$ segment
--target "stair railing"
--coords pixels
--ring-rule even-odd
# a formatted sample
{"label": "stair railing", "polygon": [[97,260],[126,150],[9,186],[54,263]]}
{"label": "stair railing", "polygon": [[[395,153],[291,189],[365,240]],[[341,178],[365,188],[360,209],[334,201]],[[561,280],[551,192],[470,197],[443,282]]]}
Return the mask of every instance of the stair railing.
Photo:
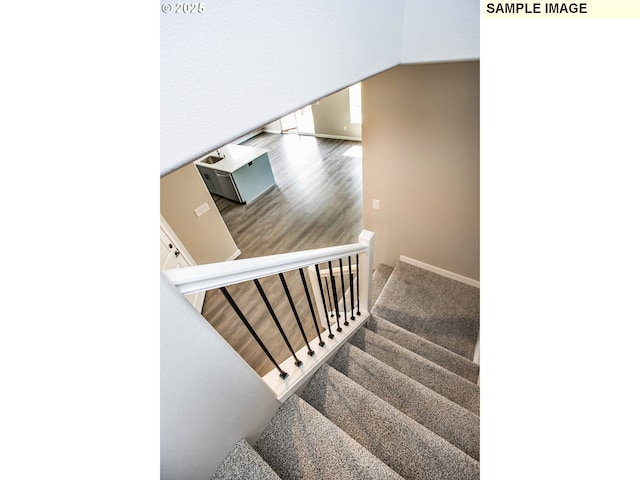
{"label": "stair railing", "polygon": [[[261,378],[273,389],[279,400],[284,401],[302,385],[341,346],[362,326],[368,317],[370,305],[373,265],[374,233],[363,229],[357,243],[317,249],[167,270],[162,272],[184,295],[206,290],[219,289],[237,316],[274,366],[273,370]],[[273,321],[291,354],[285,361],[278,363],[254,329],[246,315],[226,288],[231,285],[253,281]],[[305,344],[301,350],[294,351],[259,280],[274,275],[278,276]],[[289,290],[284,274],[295,270],[299,271],[316,336],[308,338]],[[314,307],[304,270],[306,269],[315,302]],[[324,339],[318,323],[318,318],[325,330]],[[329,268],[319,268],[326,263]]]}

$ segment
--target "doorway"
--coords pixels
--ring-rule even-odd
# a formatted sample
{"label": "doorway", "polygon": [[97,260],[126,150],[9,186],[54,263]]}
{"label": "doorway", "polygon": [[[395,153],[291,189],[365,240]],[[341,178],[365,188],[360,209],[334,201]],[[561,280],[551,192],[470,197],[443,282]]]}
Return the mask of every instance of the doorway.
{"label": "doorway", "polygon": [[315,135],[315,129],[312,110],[310,105],[284,116],[280,119],[281,127],[281,133],[291,133],[303,135]]}

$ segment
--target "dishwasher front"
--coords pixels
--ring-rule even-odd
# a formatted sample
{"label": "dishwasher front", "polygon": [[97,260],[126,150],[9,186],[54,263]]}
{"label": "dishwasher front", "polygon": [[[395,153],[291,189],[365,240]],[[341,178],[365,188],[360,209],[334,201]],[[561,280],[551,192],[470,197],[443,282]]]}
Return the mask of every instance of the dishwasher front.
{"label": "dishwasher front", "polygon": [[231,173],[214,170],[217,179],[221,190],[220,195],[231,200],[241,203],[243,203],[238,191],[233,180]]}

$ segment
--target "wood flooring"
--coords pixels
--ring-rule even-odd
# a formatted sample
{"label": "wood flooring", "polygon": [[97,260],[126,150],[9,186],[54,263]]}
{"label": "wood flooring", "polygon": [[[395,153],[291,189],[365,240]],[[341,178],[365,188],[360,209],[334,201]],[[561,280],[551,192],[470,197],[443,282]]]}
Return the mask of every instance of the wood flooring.
{"label": "wood flooring", "polygon": [[[241,253],[240,259],[357,242],[362,226],[362,158],[360,142],[318,138],[293,134],[275,134],[263,133],[242,144],[267,149],[276,184],[267,192],[246,206],[214,195],[213,199]],[[218,289],[206,292],[202,314],[210,323],[259,375],[263,376],[274,367]],[[254,283],[248,282],[228,287],[229,292],[278,363],[286,359],[290,353]],[[304,341],[279,278],[275,276],[259,280],[295,352],[304,346]],[[284,275],[304,330],[309,340],[316,336],[299,272],[295,270]]]}

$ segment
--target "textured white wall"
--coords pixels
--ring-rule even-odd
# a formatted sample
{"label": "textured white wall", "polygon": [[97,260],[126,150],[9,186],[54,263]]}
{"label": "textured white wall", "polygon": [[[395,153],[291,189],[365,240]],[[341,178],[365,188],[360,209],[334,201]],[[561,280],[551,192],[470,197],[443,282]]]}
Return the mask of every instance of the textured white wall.
{"label": "textured white wall", "polygon": [[[477,57],[479,50],[477,3],[466,0],[451,0],[444,2],[409,0],[325,0],[321,2],[239,0],[206,3],[207,13],[200,15],[161,14],[161,152],[160,175],[165,175],[203,154],[292,111],[356,82],[404,62],[442,61]],[[236,439],[261,432],[277,404],[259,378],[171,285],[162,277],[161,290],[161,470],[163,479],[208,479]]]}
{"label": "textured white wall", "polygon": [[242,438],[254,439],[263,430],[279,405],[273,393],[257,375],[174,287],[161,273],[161,316],[160,335],[161,339],[160,402],[161,478],[165,480],[208,480],[235,442]]}
{"label": "textured white wall", "polygon": [[449,62],[455,60],[467,60],[478,59],[480,54],[479,36],[480,32],[480,3],[476,0],[404,0],[404,21],[401,63]]}
{"label": "textured white wall", "polygon": [[223,2],[207,2],[205,14],[198,15],[161,14],[161,176],[201,155],[310,102],[400,63],[404,4],[395,0],[328,0],[319,2],[243,0]]}

